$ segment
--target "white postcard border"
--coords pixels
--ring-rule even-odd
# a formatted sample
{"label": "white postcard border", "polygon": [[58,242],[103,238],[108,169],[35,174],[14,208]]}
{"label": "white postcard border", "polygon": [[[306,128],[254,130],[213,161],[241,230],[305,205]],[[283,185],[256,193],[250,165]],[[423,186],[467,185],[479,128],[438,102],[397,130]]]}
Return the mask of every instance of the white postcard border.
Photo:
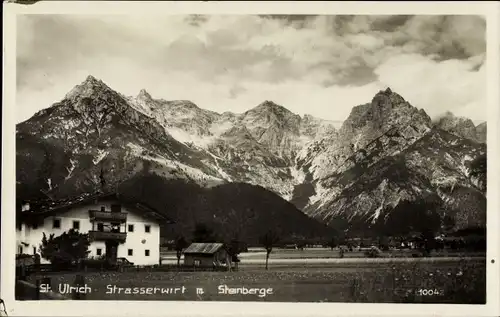
{"label": "white postcard border", "polygon": [[[499,206],[500,179],[499,156],[500,83],[499,4],[495,2],[444,2],[364,2],[358,1],[336,2],[182,2],[138,1],[134,2],[96,1],[81,2],[71,1],[43,1],[30,5],[3,3],[4,57],[4,73],[2,139],[2,201],[1,298],[5,301],[9,316],[66,316],[70,315],[89,316],[109,315],[126,316],[153,316],[157,315],[194,316],[208,315],[229,316],[241,315],[264,316],[393,315],[486,316],[500,315],[499,268],[499,241],[498,232],[500,228]],[[15,187],[9,184],[15,184],[15,140],[16,30],[16,14],[48,14],[66,14],[258,14],[370,14],[485,15],[487,20],[488,132],[488,156],[487,245],[487,305],[399,304],[302,303],[221,302],[141,301],[14,301],[15,279],[15,218]]]}

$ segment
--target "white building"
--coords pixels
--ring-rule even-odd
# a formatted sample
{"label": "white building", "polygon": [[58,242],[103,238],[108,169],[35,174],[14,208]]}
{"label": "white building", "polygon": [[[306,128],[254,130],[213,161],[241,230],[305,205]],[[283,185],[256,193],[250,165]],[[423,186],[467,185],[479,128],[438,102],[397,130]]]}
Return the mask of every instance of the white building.
{"label": "white building", "polygon": [[[48,238],[51,234],[58,236],[73,228],[82,233],[88,233],[90,242],[89,257],[97,257],[105,255],[111,259],[124,258],[136,265],[150,265],[159,264],[160,254],[160,223],[172,223],[153,209],[148,207],[143,204],[132,201],[116,194],[101,194],[92,196],[88,194],[65,202],[51,202],[50,206],[24,203],[18,219],[16,234],[17,246],[17,254],[31,254],[40,253],[39,249],[44,232]],[[42,259],[42,263],[47,263],[46,259]]]}

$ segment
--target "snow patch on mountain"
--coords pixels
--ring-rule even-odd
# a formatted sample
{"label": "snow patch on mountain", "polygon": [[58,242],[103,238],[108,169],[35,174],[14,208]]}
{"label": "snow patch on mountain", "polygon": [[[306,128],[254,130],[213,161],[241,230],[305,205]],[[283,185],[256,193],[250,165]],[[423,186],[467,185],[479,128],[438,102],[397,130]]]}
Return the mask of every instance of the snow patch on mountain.
{"label": "snow patch on mountain", "polygon": [[335,187],[327,187],[323,186],[320,182],[317,182],[315,188],[315,192],[316,194],[310,197],[309,196],[309,201],[310,205],[314,205],[319,209],[327,204],[327,202],[331,201],[331,200],[335,199],[340,192],[339,188]]}
{"label": "snow patch on mountain", "polygon": [[235,126],[235,122],[231,121],[227,121],[220,119],[219,120],[213,123],[210,127],[210,131],[214,136],[218,137],[228,131]]}
{"label": "snow patch on mountain", "polygon": [[93,162],[94,165],[96,165],[104,159],[108,153],[107,151],[100,149],[99,149],[96,157],[94,157]]}
{"label": "snow patch on mountain", "polygon": [[471,163],[469,162],[473,161],[473,157],[467,154],[465,154],[461,159],[461,163],[459,166],[460,170],[464,176],[469,174],[469,170],[467,166],[467,163]]}
{"label": "snow patch on mountain", "polygon": [[170,127],[171,128],[165,128],[168,133],[178,141],[187,145],[194,145],[201,148],[206,148],[216,140],[212,137],[203,137],[195,134],[191,134],[182,129]]}
{"label": "snow patch on mountain", "polygon": [[219,164],[219,160],[221,160],[221,158],[208,151],[206,152],[214,159],[215,165],[208,162],[205,164],[209,164],[220,174],[223,179],[228,181],[232,181],[232,177],[221,168]]}
{"label": "snow patch on mountain", "polygon": [[[375,221],[387,207],[396,206],[400,200],[426,199],[428,195],[436,197],[436,190],[470,186],[468,164],[485,150],[476,142],[464,142],[463,135],[474,136],[474,131],[468,121],[447,118],[441,122],[443,129],[433,123],[424,111],[412,106],[400,96],[389,89],[377,93],[371,102],[353,108],[350,115],[341,125],[307,115],[300,116],[271,101],[267,101],[241,114],[226,112],[221,114],[202,109],[190,101],[154,99],[144,89],[135,97],[125,97],[109,88],[101,81],[89,76],[85,82],[77,86],[61,101],[48,110],[41,111],[19,131],[50,145],[54,141],[61,145],[71,158],[67,158],[59,179],[52,177],[52,187],[59,185],[61,179],[82,176],[74,174],[80,158],[92,156],[94,164],[106,165],[115,159],[127,167],[130,159],[133,174],[141,170],[156,173],[164,177],[192,180],[204,185],[231,181],[248,183],[264,187],[295,203],[308,214],[329,222],[333,215],[346,215],[351,218],[361,214]],[[114,176],[118,182],[132,174],[128,170]],[[96,175],[94,167],[85,180],[74,179],[82,184]],[[482,132],[485,139],[486,126],[482,125]]]}
{"label": "snow patch on mountain", "polygon": [[127,146],[131,149],[131,153],[135,156],[143,159],[148,161],[152,161],[158,163],[165,168],[167,172],[175,172],[175,175],[182,178],[195,181],[200,184],[212,184],[210,185],[222,183],[223,179],[212,176],[205,173],[198,169],[192,167],[183,163],[166,158],[159,155],[152,155],[148,153],[151,153],[141,146],[132,143],[128,143]]}
{"label": "snow patch on mountain", "polygon": [[77,161],[75,159],[71,158],[70,161],[71,166],[66,168],[66,169],[68,173],[66,177],[65,176],[65,180],[67,180],[71,178],[72,174],[75,169],[77,165]]}
{"label": "snow patch on mountain", "polygon": [[294,166],[289,168],[290,173],[292,177],[294,185],[302,184],[305,180],[306,179],[306,175],[303,170],[299,169],[298,169]]}

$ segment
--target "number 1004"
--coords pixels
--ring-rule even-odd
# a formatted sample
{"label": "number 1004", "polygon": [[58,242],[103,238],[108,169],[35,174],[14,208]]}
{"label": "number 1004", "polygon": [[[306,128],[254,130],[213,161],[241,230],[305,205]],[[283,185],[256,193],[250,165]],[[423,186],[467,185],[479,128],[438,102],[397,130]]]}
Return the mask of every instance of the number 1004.
{"label": "number 1004", "polygon": [[424,296],[432,296],[441,295],[442,293],[442,292],[436,289],[420,289],[417,291],[417,295]]}

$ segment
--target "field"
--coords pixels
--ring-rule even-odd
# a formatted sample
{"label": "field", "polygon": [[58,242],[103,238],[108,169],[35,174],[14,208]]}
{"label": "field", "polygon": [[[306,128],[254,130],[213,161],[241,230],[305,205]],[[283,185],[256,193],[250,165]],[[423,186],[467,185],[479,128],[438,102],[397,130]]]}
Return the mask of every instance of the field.
{"label": "field", "polygon": [[[87,300],[192,300],[247,301],[309,302],[361,302],[400,303],[485,303],[486,263],[484,257],[450,258],[451,254],[430,258],[406,258],[402,257],[375,259],[348,257],[340,260],[336,251],[324,250],[304,251],[292,250],[280,250],[271,255],[269,271],[264,270],[265,254],[259,251],[243,254],[238,272],[115,272],[85,273],[85,283],[92,287],[92,292],[85,295]],[[230,287],[263,288],[272,288],[272,294],[261,297],[255,294],[219,294],[218,289],[221,284]],[[75,273],[66,274],[50,274],[52,289],[57,290],[59,284],[73,284]],[[125,288],[158,288],[157,294],[127,294]],[[161,289],[173,288],[185,286],[185,294],[161,294]],[[175,261],[174,254],[164,254],[166,262]],[[114,293],[106,294],[107,285],[116,286]],[[196,294],[196,288],[203,288],[203,294]],[[31,282],[38,278],[32,275]],[[119,294],[117,288],[123,288]]]}

